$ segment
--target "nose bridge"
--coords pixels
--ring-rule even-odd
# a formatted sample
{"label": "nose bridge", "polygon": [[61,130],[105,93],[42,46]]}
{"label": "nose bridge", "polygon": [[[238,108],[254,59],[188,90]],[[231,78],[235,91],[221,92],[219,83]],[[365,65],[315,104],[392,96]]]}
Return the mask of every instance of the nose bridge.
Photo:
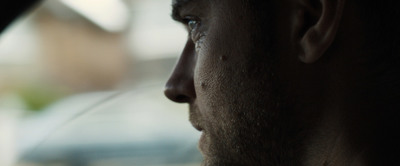
{"label": "nose bridge", "polygon": [[195,92],[193,74],[194,76],[194,68],[196,63],[196,59],[194,47],[194,43],[190,40],[188,40],[177,64],[175,68],[166,85],[164,93],[170,100],[181,103],[190,102],[197,97]]}

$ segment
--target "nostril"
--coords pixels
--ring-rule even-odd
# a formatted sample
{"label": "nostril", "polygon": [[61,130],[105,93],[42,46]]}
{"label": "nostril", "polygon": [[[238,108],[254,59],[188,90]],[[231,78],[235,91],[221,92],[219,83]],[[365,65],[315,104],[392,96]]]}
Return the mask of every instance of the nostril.
{"label": "nostril", "polygon": [[181,103],[186,101],[188,100],[186,96],[179,93],[176,89],[177,88],[173,88],[169,87],[170,88],[166,88],[164,92],[165,96],[169,99],[175,102]]}
{"label": "nostril", "polygon": [[190,98],[184,95],[179,95],[177,96],[176,96],[174,101],[177,102],[181,103],[185,102],[189,102]]}
{"label": "nostril", "polygon": [[166,88],[164,92],[165,96],[171,100],[175,102],[182,103],[190,102],[191,98],[190,96],[186,95],[185,91],[183,90],[178,90],[181,89],[173,86],[166,86]]}

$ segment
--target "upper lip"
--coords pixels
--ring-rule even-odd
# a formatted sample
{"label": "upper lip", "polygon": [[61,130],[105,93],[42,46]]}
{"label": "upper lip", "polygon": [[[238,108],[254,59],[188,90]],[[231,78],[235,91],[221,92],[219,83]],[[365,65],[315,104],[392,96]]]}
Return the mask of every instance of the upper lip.
{"label": "upper lip", "polygon": [[190,114],[189,120],[191,123],[193,127],[199,131],[203,131],[203,127],[202,126],[199,122],[199,119],[194,114]]}
{"label": "upper lip", "polygon": [[191,123],[193,127],[199,131],[203,131],[203,127],[202,126],[199,122],[201,122],[200,120],[200,116],[198,110],[197,105],[193,104],[190,104],[189,113],[189,120]]}
{"label": "upper lip", "polygon": [[198,124],[200,123],[197,123],[191,122],[193,127],[199,131],[202,131],[204,129]]}

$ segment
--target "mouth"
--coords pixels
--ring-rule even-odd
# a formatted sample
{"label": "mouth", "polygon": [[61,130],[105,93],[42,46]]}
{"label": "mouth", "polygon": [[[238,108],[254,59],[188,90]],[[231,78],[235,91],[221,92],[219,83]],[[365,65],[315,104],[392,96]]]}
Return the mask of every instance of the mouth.
{"label": "mouth", "polygon": [[[199,120],[198,118],[195,118],[195,116],[190,116],[189,120],[194,128],[199,131],[201,132],[201,134],[198,144],[198,148],[204,155],[204,151],[205,153],[207,149],[206,148],[207,143],[205,130],[204,130],[202,125],[200,125]],[[193,115],[192,113],[191,115]]]}

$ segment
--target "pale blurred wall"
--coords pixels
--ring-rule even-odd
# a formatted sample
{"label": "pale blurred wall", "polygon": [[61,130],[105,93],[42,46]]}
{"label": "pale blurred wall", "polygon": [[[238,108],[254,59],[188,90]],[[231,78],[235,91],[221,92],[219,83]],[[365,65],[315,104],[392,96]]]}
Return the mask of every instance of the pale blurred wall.
{"label": "pale blurred wall", "polygon": [[46,69],[48,76],[55,81],[66,85],[77,91],[83,92],[85,91],[106,90],[115,88],[126,76],[129,65],[132,63],[133,59],[129,54],[125,46],[123,32],[115,33],[106,32],[82,17],[76,16],[72,18],[61,18],[45,8],[37,11],[36,19],[36,23],[39,35],[39,42],[42,53],[41,61]]}

